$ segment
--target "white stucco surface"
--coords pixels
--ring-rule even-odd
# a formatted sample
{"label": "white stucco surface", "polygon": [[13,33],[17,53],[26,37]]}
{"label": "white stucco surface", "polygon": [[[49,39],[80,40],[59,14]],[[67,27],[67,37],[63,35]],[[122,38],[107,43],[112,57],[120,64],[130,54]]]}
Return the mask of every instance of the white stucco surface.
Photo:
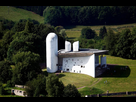
{"label": "white stucco surface", "polygon": [[89,75],[93,77],[95,77],[95,54],[93,54],[93,55],[85,57],[75,57],[67,58],[63,58],[63,62],[62,69],[64,71],[77,73],[81,73]]}
{"label": "white stucco surface", "polygon": [[79,41],[77,41],[73,43],[73,51],[79,51]]}
{"label": "white stucco surface", "polygon": [[66,52],[71,51],[71,43],[67,41],[65,41],[65,50]]}
{"label": "white stucco surface", "polygon": [[58,60],[58,38],[56,34],[54,33],[49,33],[46,38],[46,54],[47,68],[47,72],[48,72],[52,73],[57,71],[58,67],[57,68]]}

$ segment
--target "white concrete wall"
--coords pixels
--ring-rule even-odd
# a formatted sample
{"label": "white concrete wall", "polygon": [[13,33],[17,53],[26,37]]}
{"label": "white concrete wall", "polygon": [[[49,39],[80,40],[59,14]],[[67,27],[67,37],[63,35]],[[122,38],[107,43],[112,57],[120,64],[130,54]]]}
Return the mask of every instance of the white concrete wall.
{"label": "white concrete wall", "polygon": [[63,71],[67,71],[67,69],[69,69],[68,73],[69,72],[81,73],[89,75],[93,77],[95,77],[95,54],[93,54],[93,55],[85,57],[77,57],[67,58],[63,58],[63,62],[62,69]]}
{"label": "white concrete wall", "polygon": [[57,71],[58,67],[57,65],[58,63],[58,38],[56,34],[54,33],[49,33],[46,38],[46,58],[47,64],[46,62],[47,66],[47,72],[53,73]]}
{"label": "white concrete wall", "polygon": [[67,41],[65,41],[65,50],[66,52],[71,51],[71,43]]}
{"label": "white concrete wall", "polygon": [[104,63],[106,65],[105,68],[107,66],[106,61],[106,56],[104,57],[101,56],[101,67]]}
{"label": "white concrete wall", "polygon": [[14,95],[23,96],[28,96],[24,94],[26,94],[26,92],[25,91],[14,89],[12,89],[11,92],[12,93],[16,94]]}
{"label": "white concrete wall", "polygon": [[73,43],[73,51],[79,51],[79,41],[77,41]]}

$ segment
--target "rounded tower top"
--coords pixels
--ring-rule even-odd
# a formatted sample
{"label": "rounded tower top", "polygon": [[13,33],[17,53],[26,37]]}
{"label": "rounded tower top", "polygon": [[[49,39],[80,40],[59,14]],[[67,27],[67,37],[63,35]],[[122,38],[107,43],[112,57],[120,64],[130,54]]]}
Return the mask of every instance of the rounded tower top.
{"label": "rounded tower top", "polygon": [[46,38],[46,40],[51,41],[55,40],[53,39],[58,39],[57,35],[54,33],[49,33]]}

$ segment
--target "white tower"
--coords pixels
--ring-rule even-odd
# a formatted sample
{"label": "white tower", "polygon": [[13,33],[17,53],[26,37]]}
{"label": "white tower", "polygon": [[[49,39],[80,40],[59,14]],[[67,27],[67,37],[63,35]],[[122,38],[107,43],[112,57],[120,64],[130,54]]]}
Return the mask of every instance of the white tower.
{"label": "white tower", "polygon": [[73,51],[79,51],[79,41],[77,41],[73,43]]}
{"label": "white tower", "polygon": [[71,51],[71,43],[67,41],[65,41],[65,51],[67,52]]}
{"label": "white tower", "polygon": [[47,72],[53,73],[57,71],[58,68],[57,63],[58,65],[58,38],[56,34],[54,33],[49,33],[46,38],[46,58]]}

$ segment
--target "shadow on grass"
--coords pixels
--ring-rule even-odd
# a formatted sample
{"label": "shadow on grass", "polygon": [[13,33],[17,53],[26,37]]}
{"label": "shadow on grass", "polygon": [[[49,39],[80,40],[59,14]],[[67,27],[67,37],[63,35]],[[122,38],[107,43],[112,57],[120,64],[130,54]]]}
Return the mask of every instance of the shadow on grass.
{"label": "shadow on grass", "polygon": [[58,74],[59,79],[60,78],[66,76],[63,74]]}
{"label": "shadow on grass", "polygon": [[129,66],[115,65],[107,65],[108,69],[107,67],[106,69],[102,74],[98,76],[98,78],[107,77],[128,77],[129,76],[131,71],[129,67]]}
{"label": "shadow on grass", "polygon": [[69,26],[64,26],[65,29],[71,29],[76,27],[76,25],[67,25]]}
{"label": "shadow on grass", "polygon": [[71,39],[75,39],[77,37],[68,37],[69,41]]}

